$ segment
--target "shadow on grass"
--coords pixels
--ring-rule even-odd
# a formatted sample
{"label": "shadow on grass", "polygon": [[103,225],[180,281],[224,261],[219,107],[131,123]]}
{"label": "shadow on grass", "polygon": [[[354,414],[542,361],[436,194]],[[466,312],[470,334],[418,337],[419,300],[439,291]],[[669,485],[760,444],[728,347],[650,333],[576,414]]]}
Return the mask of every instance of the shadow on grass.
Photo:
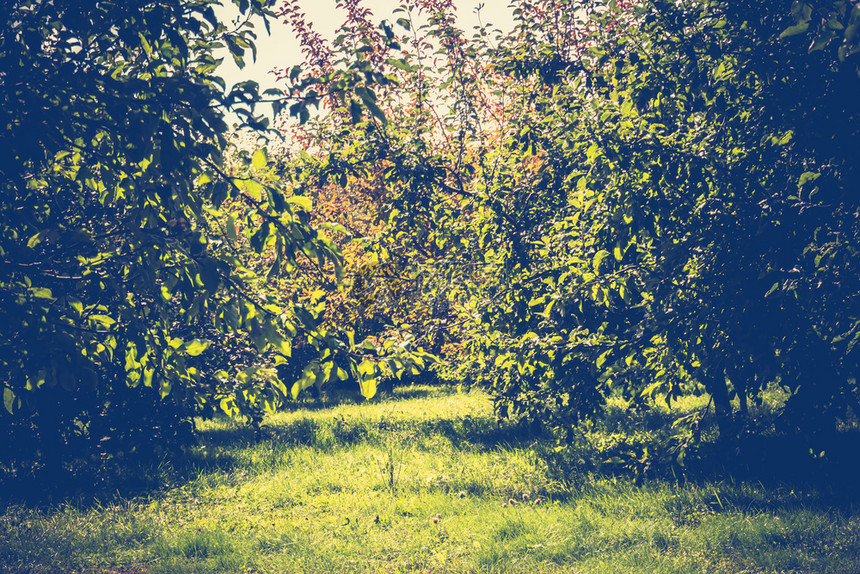
{"label": "shadow on grass", "polygon": [[[367,442],[383,443],[397,435],[439,437],[459,448],[468,444],[478,448],[494,448],[501,445],[524,444],[531,437],[518,425],[498,424],[493,420],[467,416],[456,419],[441,418],[414,422],[320,417],[318,413],[342,405],[356,404],[366,401],[354,392],[336,388],[321,397],[297,401],[286,409],[316,414],[273,425],[265,424],[258,428],[235,423],[224,417],[220,426],[197,431],[195,443],[170,449],[158,449],[145,455],[138,453],[125,453],[110,458],[66,460],[63,475],[51,476],[38,467],[16,476],[0,477],[0,508],[10,504],[22,503],[31,506],[47,507],[69,501],[83,506],[139,496],[157,497],[161,492],[188,483],[203,474],[236,472],[246,461],[242,451],[255,448],[287,449],[301,446],[326,452]],[[456,387],[399,387],[372,400],[393,402],[452,395],[457,393]]]}
{"label": "shadow on grass", "polygon": [[537,440],[547,440],[551,439],[531,425],[508,422],[498,422],[495,418],[466,416],[454,418],[437,418],[418,421],[357,419],[334,416],[330,418],[302,417],[273,425],[263,424],[259,431],[244,427],[226,427],[199,432],[201,444],[233,449],[268,443],[284,448],[303,446],[325,452],[366,442],[384,444],[392,438],[435,438],[450,442],[455,449],[467,448],[479,450],[491,450],[502,446],[515,448],[530,446]]}
{"label": "shadow on grass", "polygon": [[818,489],[835,495],[848,494],[860,498],[860,493],[855,489],[860,471],[860,430],[833,432],[827,439],[787,435],[751,436],[741,440],[733,453],[731,470],[734,477],[740,480],[755,481],[771,485],[813,485]]}
{"label": "shadow on grass", "polygon": [[285,405],[284,409],[290,411],[302,410],[313,411],[325,410],[343,405],[349,405],[384,401],[422,399],[454,395],[458,392],[456,387],[445,385],[396,386],[380,385],[376,395],[371,399],[365,399],[355,388],[355,383],[341,383],[332,385],[321,392],[311,389],[303,393],[299,399],[290,402]]}
{"label": "shadow on grass", "polygon": [[[359,402],[354,393],[344,392],[296,404],[310,416],[297,415],[289,421],[263,425],[260,429],[232,424],[197,432],[197,444],[141,459],[130,456],[112,461],[80,461],[63,477],[26,476],[0,484],[0,505],[16,500],[31,505],[49,505],[73,499],[79,504],[138,496],[158,496],[160,492],[188,483],[203,474],[232,474],[247,464],[246,449],[281,450],[302,447],[328,452],[364,443],[386,445],[393,439],[410,443],[431,452],[443,440],[454,449],[484,452],[500,449],[528,449],[544,462],[551,480],[578,485],[570,494],[596,477],[615,476],[641,484],[655,481],[706,484],[737,481],[761,485],[765,491],[785,493],[771,500],[730,487],[705,505],[714,510],[721,500],[734,495],[733,505],[772,510],[791,504],[817,505],[821,508],[854,508],[860,497],[854,486],[860,473],[860,432],[844,432],[830,438],[828,452],[811,452],[806,442],[796,437],[752,433],[729,450],[710,439],[688,447],[683,465],[679,463],[670,430],[677,413],[648,409],[633,413],[611,408],[603,421],[559,451],[553,435],[538,425],[501,421],[489,416],[444,416],[414,420],[388,420],[320,416],[320,412],[335,406]],[[446,396],[458,392],[452,388],[401,387],[382,400],[394,401]],[[703,419],[704,437],[712,437],[713,420]]]}
{"label": "shadow on grass", "polygon": [[127,456],[104,461],[78,460],[67,461],[61,474],[52,475],[40,468],[13,476],[4,476],[0,482],[0,512],[8,506],[21,505],[36,508],[48,508],[72,501],[81,508],[142,496],[147,497],[157,497],[164,491],[188,483],[203,472],[233,472],[240,465],[236,456],[226,452],[208,453],[192,446],[186,446],[143,457]]}

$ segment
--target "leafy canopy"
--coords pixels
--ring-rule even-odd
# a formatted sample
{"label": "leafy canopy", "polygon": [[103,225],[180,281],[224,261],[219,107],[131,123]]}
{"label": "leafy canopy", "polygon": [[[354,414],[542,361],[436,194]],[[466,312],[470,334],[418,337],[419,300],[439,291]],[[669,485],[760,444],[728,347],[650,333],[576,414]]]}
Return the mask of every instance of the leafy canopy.
{"label": "leafy canopy", "polygon": [[[37,421],[44,436],[66,437],[95,430],[87,425],[120,400],[117,388],[152,386],[163,400],[185,405],[211,405],[235,415],[278,406],[290,392],[291,381],[282,381],[273,367],[290,357],[292,338],[307,337],[319,356],[351,344],[318,329],[317,314],[264,288],[266,277],[252,269],[245,244],[278,262],[272,274],[297,272],[299,259],[307,259],[322,272],[340,274],[342,257],[337,247],[310,222],[311,201],[289,191],[289,177],[278,172],[263,149],[238,162],[226,158],[229,113],[254,130],[267,126],[254,109],[263,100],[254,82],[242,82],[228,91],[217,72],[223,47],[241,67],[249,52],[254,55],[255,23],[269,24],[272,1],[236,0],[239,18],[232,28],[217,20],[215,0],[13,0],[0,9],[0,190],[0,383],[5,411]],[[251,348],[266,360],[237,365],[215,359],[237,345]],[[117,432],[132,422],[119,420]],[[326,361],[318,362],[317,372],[325,371]]]}
{"label": "leafy canopy", "polygon": [[[706,392],[712,399],[725,440],[737,435],[736,419],[768,384],[778,383],[790,392],[785,419],[806,431],[819,432],[860,411],[857,394],[858,284],[857,149],[858,113],[852,99],[859,92],[857,53],[860,9],[848,2],[725,2],[709,0],[618,2],[522,0],[513,4],[520,24],[510,36],[479,27],[471,40],[453,25],[451,7],[445,2],[403,2],[397,47],[368,39],[362,53],[339,69],[293,82],[296,92],[338,95],[342,112],[336,121],[352,123],[353,130],[337,132],[326,155],[361,173],[382,174],[388,190],[387,227],[379,241],[405,261],[444,261],[452,271],[438,290],[455,309],[472,372],[493,391],[500,413],[532,418],[565,430],[600,412],[606,397],[621,394],[633,404]],[[379,81],[371,70],[385,72],[397,81]],[[416,27],[413,17],[422,13],[429,23]],[[368,84],[377,89],[372,97],[362,97]]]}

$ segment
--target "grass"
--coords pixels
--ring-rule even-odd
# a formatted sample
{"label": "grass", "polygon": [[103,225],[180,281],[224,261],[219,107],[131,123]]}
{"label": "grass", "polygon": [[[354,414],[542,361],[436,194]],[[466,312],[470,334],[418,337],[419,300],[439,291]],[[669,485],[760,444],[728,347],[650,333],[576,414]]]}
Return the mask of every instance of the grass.
{"label": "grass", "polygon": [[[165,476],[161,490],[134,497],[113,497],[109,502],[69,501],[46,507],[10,503],[0,514],[0,572],[131,574],[235,572],[789,572],[860,572],[860,515],[852,505],[813,491],[755,482],[636,480],[595,472],[584,450],[559,460],[551,445],[512,426],[498,425],[488,398],[480,392],[459,393],[452,389],[423,387],[402,390],[386,401],[300,409],[271,416],[264,424],[261,438],[224,420],[199,422],[201,441],[184,459],[157,468]],[[591,429],[591,444],[610,436],[607,430]]]}

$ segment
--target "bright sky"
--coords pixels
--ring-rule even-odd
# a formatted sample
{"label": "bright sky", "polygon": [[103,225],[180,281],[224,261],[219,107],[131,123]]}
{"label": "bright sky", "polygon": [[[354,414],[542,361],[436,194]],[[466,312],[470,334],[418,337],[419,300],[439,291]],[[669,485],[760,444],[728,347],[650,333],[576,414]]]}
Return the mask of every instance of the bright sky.
{"label": "bright sky", "polygon": [[[276,86],[273,75],[268,72],[275,68],[284,68],[301,63],[302,57],[298,44],[289,26],[273,22],[271,28],[272,36],[266,36],[264,26],[258,25],[257,58],[256,63],[251,62],[250,52],[247,53],[245,69],[239,71],[230,57],[227,53],[220,71],[229,86],[240,81],[249,79],[257,81],[263,89]],[[513,28],[513,16],[507,0],[453,0],[456,6],[459,26],[468,32],[479,23],[478,16],[475,11],[479,4],[483,4],[480,14],[481,22],[506,31]],[[336,8],[337,0],[300,0],[300,4],[315,29],[329,40],[335,37],[336,31],[345,18],[345,11]],[[363,4],[374,12],[371,21],[378,22],[384,19],[394,22],[399,16],[392,14],[399,4],[399,0],[364,0]]]}

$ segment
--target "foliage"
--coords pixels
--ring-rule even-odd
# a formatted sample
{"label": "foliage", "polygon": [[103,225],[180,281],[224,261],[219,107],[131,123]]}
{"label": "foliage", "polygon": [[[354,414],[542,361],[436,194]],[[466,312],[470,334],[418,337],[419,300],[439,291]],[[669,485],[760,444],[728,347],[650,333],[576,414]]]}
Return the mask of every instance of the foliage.
{"label": "foliage", "polygon": [[[621,395],[636,404],[705,393],[711,400],[725,441],[738,437],[738,418],[771,382],[789,390],[783,420],[789,427],[823,435],[860,414],[857,389],[858,354],[857,203],[851,192],[857,173],[858,112],[851,102],[858,89],[856,45],[860,9],[846,2],[817,3],[684,1],[601,2],[524,0],[513,4],[520,24],[512,34],[492,40],[488,27],[477,30],[471,41],[453,25],[451,7],[445,2],[403,2],[398,26],[408,31],[392,40],[391,28],[383,24],[377,44],[371,40],[316,76],[293,76],[292,93],[301,96],[292,111],[301,118],[306,105],[330,98],[333,113],[322,162],[369,180],[381,176],[386,190],[386,227],[378,242],[405,260],[444,263],[451,279],[434,291],[451,305],[474,370],[493,393],[501,414],[533,418],[565,431],[600,412],[607,397]],[[413,15],[424,15],[429,23],[415,27]]]}
{"label": "foliage", "polygon": [[[282,77],[289,85],[286,91],[296,101],[289,110],[305,124],[283,126],[293,144],[307,151],[286,153],[282,159],[284,167],[301,175],[296,184],[314,198],[317,216],[337,224],[331,232],[346,255],[344,290],[332,285],[317,285],[327,302],[326,324],[332,328],[352,330],[357,340],[371,341],[385,349],[429,348],[436,355],[452,340],[449,330],[455,321],[448,311],[448,300],[440,292],[450,280],[451,268],[434,256],[441,252],[435,237],[422,235],[420,225],[431,224],[433,215],[429,210],[418,223],[410,211],[411,221],[419,226],[418,247],[397,245],[384,230],[390,218],[404,217],[398,203],[413,200],[413,192],[393,174],[405,174],[421,157],[413,145],[424,145],[419,137],[433,110],[409,106],[399,111],[389,102],[423,93],[426,99],[429,90],[412,83],[412,69],[406,61],[392,56],[411,40],[398,37],[391,25],[384,23],[377,31],[369,24],[370,12],[355,1],[339,4],[346,12],[346,20],[332,47],[323,41],[306,21],[296,2],[287,2],[280,13],[291,24],[305,47],[306,65],[283,70]],[[404,368],[388,364],[377,372],[387,378],[420,371],[433,357],[420,351],[409,359],[402,351],[394,354],[405,359]],[[409,163],[405,166],[393,164],[374,147],[365,146],[366,138],[380,145],[404,144],[404,148],[390,151]],[[309,120],[312,106],[322,107],[325,114]],[[410,26],[408,18],[401,18],[398,27]],[[402,234],[403,241],[412,241],[412,234]]]}
{"label": "foliage", "polygon": [[[482,313],[489,319],[482,350],[490,352],[504,377],[496,387],[504,405],[569,425],[599,408],[605,396],[618,392],[637,401],[660,395],[668,400],[704,391],[712,398],[725,440],[736,434],[730,400],[737,395],[744,415],[748,398],[758,399],[766,385],[777,380],[793,393],[786,410],[806,432],[822,431],[859,412],[856,393],[857,289],[857,206],[849,191],[856,176],[857,151],[843,145],[857,136],[858,114],[848,102],[859,86],[853,62],[840,62],[829,53],[778,38],[787,23],[781,3],[641,2],[626,8],[613,4],[584,14],[568,9],[589,41],[565,61],[566,72],[550,78],[522,62],[533,50],[519,43],[507,48],[501,63],[526,84],[529,93],[503,153],[535,158],[534,179],[510,187],[510,178],[494,178],[490,184],[510,207],[521,197],[531,197],[521,213],[508,210],[514,223],[492,226],[489,236],[506,238]],[[857,17],[843,10],[843,20]]]}
{"label": "foliage", "polygon": [[[356,336],[426,346],[436,355],[457,355],[462,321],[454,311],[451,298],[465,298],[467,282],[459,257],[448,245],[468,241],[456,230],[457,192],[449,189],[447,202],[439,203],[434,189],[447,178],[443,155],[454,154],[450,159],[465,170],[470,168],[472,153],[458,129],[440,109],[449,106],[474,127],[477,119],[465,106],[472,93],[467,86],[477,85],[485,63],[472,61],[478,52],[460,53],[464,41],[446,2],[405,3],[397,12],[397,23],[384,22],[376,29],[370,23],[371,13],[357,1],[338,4],[348,13],[340,35],[330,47],[313,30],[295,2],[286,2],[281,12],[303,42],[307,59],[306,66],[283,70],[282,76],[288,83],[287,93],[296,101],[289,109],[304,125],[287,128],[307,152],[285,160],[306,175],[302,185],[318,198],[318,207],[344,226],[338,238],[346,254],[346,292],[328,294],[333,319],[355,330]],[[324,114],[310,119],[312,106],[321,107]],[[444,70],[437,68],[438,57],[445,59]],[[421,24],[428,17],[433,24]]]}
{"label": "foliage", "polygon": [[[208,406],[239,416],[276,408],[290,393],[292,381],[282,381],[273,367],[288,360],[293,338],[306,337],[315,353],[303,380],[319,383],[340,375],[330,357],[335,352],[351,353],[347,368],[356,370],[354,345],[319,328],[318,313],[265,287],[265,278],[313,270],[337,281],[343,261],[337,246],[310,221],[311,199],[289,191],[289,184],[261,148],[245,157],[225,158],[228,112],[248,128],[262,130],[268,122],[255,114],[255,106],[263,101],[254,82],[242,82],[228,91],[218,73],[217,51],[225,48],[241,68],[248,51],[254,54],[254,21],[268,25],[272,2],[235,0],[239,21],[232,29],[217,19],[213,0],[75,1],[16,0],[0,8],[0,105],[2,109],[0,233],[0,380],[3,398],[2,429],[37,441],[23,451],[57,471],[67,448],[80,443],[95,455],[105,443],[124,451],[178,437],[177,420],[187,420],[195,407]],[[249,253],[265,253],[272,265],[265,269],[254,268]],[[366,376],[364,391],[372,396],[373,380]]]}

